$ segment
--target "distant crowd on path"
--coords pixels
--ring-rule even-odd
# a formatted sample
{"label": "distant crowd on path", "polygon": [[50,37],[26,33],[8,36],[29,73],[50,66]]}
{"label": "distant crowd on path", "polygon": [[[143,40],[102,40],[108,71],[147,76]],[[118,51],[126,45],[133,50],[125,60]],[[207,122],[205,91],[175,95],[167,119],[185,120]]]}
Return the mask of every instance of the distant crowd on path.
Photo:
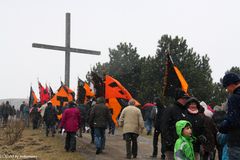
{"label": "distant crowd on path", "polygon": [[[176,89],[175,96],[175,100],[174,104],[167,106],[163,105],[161,99],[157,97],[151,103],[147,103],[142,107],[138,107],[133,99],[129,100],[128,105],[122,109],[121,113],[118,120],[118,126],[123,128],[123,138],[126,143],[126,159],[138,158],[138,139],[139,135],[144,133],[148,136],[152,136],[152,153],[148,154],[155,160],[158,156],[158,148],[161,147],[161,151],[160,159],[165,160],[215,160],[217,154],[219,160],[238,160],[240,153],[240,76],[234,73],[227,73],[223,78],[223,86],[229,94],[228,100],[226,106],[216,107],[213,109],[204,102],[200,102],[197,98],[190,96],[180,89]],[[51,102],[48,102],[43,115],[41,115],[41,105],[37,104],[30,108],[25,102],[20,106],[19,115],[18,117],[24,121],[26,126],[29,127],[29,122],[31,118],[33,129],[39,128],[44,121],[45,131],[47,137],[50,133],[52,137],[57,133],[56,129],[60,130],[59,132],[66,133],[65,145],[64,147],[67,152],[76,152],[76,137],[83,137],[83,133],[91,133],[91,143],[96,146],[96,154],[100,154],[104,151],[107,140],[105,132],[108,127],[108,134],[114,135],[115,125],[112,119],[113,110],[109,109],[105,104],[105,99],[99,96],[95,101],[94,97],[83,104],[77,104],[73,101],[69,102],[65,107],[54,107]],[[8,101],[0,106],[0,112],[1,124],[6,124],[8,120],[8,116],[16,116],[16,111],[10,111],[15,108],[11,106]]]}
{"label": "distant crowd on path", "polygon": [[10,101],[5,101],[7,102],[2,102],[4,103],[0,104],[0,126],[6,126],[6,123],[7,125],[9,118],[10,120],[14,119],[17,113],[16,108],[15,110],[15,106],[11,106],[9,102]]}

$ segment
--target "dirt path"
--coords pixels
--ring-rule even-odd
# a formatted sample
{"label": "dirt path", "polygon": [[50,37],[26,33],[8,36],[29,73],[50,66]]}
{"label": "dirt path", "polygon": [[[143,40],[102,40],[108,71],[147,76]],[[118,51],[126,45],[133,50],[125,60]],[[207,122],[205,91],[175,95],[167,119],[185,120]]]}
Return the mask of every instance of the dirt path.
{"label": "dirt path", "polygon": [[[120,130],[116,130],[116,131],[115,135],[112,135],[106,134],[106,144],[105,149],[102,154],[96,155],[95,153],[96,149],[94,144],[90,144],[90,134],[83,134],[83,138],[78,138],[78,149],[81,155],[88,160],[121,160],[126,159],[125,141],[123,139],[122,134]],[[138,141],[138,154],[137,159],[146,160],[151,160],[150,156],[152,153],[152,137],[148,136],[148,137],[139,136]]]}
{"label": "dirt path", "polygon": [[[36,160],[85,160],[83,159],[90,160],[122,160],[126,159],[125,141],[123,139],[121,130],[116,130],[116,134],[112,135],[106,134],[106,144],[105,149],[102,154],[97,155],[95,154],[96,150],[94,144],[90,144],[90,133],[84,133],[82,138],[77,138],[77,152],[71,153],[73,152],[66,152],[64,149],[65,136],[58,134],[54,137],[46,137],[44,133],[46,132],[42,129],[32,130],[32,128],[25,128],[22,138],[14,144],[9,146],[4,144],[4,136],[1,134],[2,130],[0,130],[0,159],[13,159]],[[137,159],[146,160],[153,159],[150,156],[152,152],[152,136],[139,136],[138,141],[138,154]]]}

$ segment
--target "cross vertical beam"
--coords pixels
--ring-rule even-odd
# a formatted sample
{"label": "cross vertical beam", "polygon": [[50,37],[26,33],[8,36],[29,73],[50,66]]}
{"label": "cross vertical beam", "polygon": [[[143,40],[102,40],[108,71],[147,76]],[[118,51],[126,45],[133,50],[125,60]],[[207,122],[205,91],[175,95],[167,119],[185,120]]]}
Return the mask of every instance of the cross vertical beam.
{"label": "cross vertical beam", "polygon": [[66,34],[65,45],[66,49],[65,54],[65,85],[69,86],[70,80],[70,50],[69,52],[70,46],[70,13],[66,13]]}

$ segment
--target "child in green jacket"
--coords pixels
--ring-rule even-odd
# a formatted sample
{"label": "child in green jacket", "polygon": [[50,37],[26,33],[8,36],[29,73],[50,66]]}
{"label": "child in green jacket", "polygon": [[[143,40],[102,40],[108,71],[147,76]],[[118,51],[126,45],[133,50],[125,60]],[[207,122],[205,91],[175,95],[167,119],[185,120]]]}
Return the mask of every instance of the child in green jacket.
{"label": "child in green jacket", "polygon": [[191,123],[189,121],[183,120],[179,120],[181,121],[176,122],[176,131],[179,137],[175,143],[174,152],[174,160],[194,160],[194,153],[193,146],[192,141],[193,143],[192,131],[191,127],[192,127]]}

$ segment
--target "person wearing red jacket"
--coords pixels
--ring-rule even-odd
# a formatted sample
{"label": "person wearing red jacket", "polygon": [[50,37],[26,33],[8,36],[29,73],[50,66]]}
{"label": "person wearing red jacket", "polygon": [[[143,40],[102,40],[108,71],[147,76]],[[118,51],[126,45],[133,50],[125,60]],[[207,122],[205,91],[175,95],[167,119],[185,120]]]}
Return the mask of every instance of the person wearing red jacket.
{"label": "person wearing red jacket", "polygon": [[76,150],[76,133],[79,128],[80,128],[81,124],[81,114],[79,110],[79,109],[76,108],[76,103],[72,101],[68,103],[68,108],[64,111],[62,119],[61,124],[60,126],[65,129],[66,133],[67,133],[65,141],[65,149],[68,153],[68,151],[75,152]]}

